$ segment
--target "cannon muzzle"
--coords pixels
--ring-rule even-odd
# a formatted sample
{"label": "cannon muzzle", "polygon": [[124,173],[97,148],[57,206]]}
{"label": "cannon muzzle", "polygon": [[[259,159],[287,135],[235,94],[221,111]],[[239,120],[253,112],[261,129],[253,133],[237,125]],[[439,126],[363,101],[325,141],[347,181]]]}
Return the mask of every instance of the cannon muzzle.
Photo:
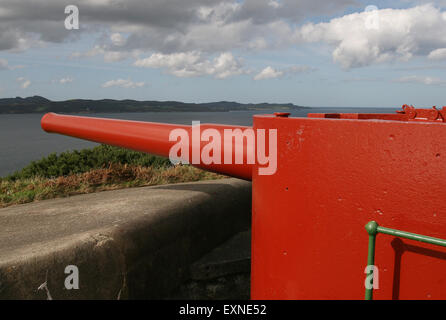
{"label": "cannon muzzle", "polygon": [[[41,128],[50,133],[56,133],[100,143],[116,146],[170,158],[175,157],[178,162],[187,163],[206,170],[247,180],[251,180],[253,163],[249,161],[249,154],[253,153],[254,142],[245,137],[238,139],[234,136],[229,139],[225,138],[225,133],[234,131],[243,132],[251,127],[222,125],[216,124],[182,125],[135,121],[100,118],[78,116],[60,115],[53,113],[46,113],[41,120]],[[201,156],[203,152],[215,161],[209,161]],[[209,134],[205,135],[204,139],[200,133],[207,130]],[[213,150],[209,150],[209,143],[215,144]],[[181,141],[184,148],[180,149],[178,145]],[[227,162],[228,156],[234,161]],[[237,159],[244,159],[241,163]]]}

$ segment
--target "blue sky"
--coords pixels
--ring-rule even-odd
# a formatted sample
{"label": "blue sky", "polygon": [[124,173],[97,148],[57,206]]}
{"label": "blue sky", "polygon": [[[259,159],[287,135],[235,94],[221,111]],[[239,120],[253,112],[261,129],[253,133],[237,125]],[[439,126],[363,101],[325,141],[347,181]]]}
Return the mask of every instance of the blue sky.
{"label": "blue sky", "polygon": [[[247,0],[243,1],[223,0],[127,0],[83,0],[64,3],[54,0],[29,2],[20,0],[0,0],[0,97],[7,97],[41,95],[53,100],[60,100],[80,98],[99,99],[173,100],[191,102],[203,102],[223,100],[245,102],[288,102],[308,106],[388,107],[398,108],[405,103],[423,107],[446,105],[446,3],[439,1],[369,1],[343,0],[329,2],[320,0]],[[69,4],[77,5],[79,12],[79,30],[66,30],[64,7]],[[379,9],[365,12],[367,6],[374,6]]]}

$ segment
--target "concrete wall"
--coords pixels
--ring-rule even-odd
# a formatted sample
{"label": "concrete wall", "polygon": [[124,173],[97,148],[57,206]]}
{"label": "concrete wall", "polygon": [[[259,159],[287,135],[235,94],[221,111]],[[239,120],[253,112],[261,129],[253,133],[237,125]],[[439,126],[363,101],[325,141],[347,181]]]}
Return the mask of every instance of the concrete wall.
{"label": "concrete wall", "polygon": [[172,299],[195,300],[250,300],[251,252],[251,229],[237,234],[227,241],[191,265],[189,269],[189,279],[178,288],[170,298]]}
{"label": "concrete wall", "polygon": [[[236,179],[226,179],[213,181],[118,190],[44,201],[0,209],[0,299],[57,299],[162,299],[175,296],[176,290],[190,279],[191,265],[239,232],[249,229],[251,213],[251,183]],[[66,289],[75,284],[75,269],[65,269],[70,265],[76,266],[79,272],[79,289]]]}

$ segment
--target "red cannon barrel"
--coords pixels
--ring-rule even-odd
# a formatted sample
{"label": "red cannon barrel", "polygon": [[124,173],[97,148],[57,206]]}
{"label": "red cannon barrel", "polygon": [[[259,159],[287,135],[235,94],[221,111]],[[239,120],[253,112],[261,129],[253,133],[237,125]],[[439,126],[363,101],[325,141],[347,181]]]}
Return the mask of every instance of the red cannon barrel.
{"label": "red cannon barrel", "polygon": [[[178,159],[184,163],[188,163],[206,170],[223,174],[251,181],[253,164],[248,161],[249,154],[253,152],[254,143],[246,138],[239,139],[235,137],[225,138],[229,131],[243,132],[251,127],[210,124],[202,124],[194,126],[111,119],[63,115],[48,113],[41,118],[41,128],[50,133],[56,133],[100,143],[111,145],[171,158],[173,148],[179,143],[182,138],[188,139],[188,152],[178,152]],[[210,162],[201,157],[202,152],[206,152],[216,161]],[[214,142],[217,147],[210,151],[208,144]],[[228,164],[228,157],[227,152],[231,152],[231,160]],[[202,136],[201,133],[207,130],[210,134]],[[220,141],[213,141],[217,137],[221,137]],[[242,163],[236,159],[243,159]],[[213,153],[221,151],[218,155]]]}

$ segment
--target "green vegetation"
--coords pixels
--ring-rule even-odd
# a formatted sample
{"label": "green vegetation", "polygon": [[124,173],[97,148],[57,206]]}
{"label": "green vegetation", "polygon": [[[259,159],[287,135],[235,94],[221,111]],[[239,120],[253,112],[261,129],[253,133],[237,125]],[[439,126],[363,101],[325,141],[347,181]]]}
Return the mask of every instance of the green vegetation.
{"label": "green vegetation", "polygon": [[30,178],[38,176],[45,178],[51,178],[87,172],[93,169],[98,169],[106,167],[110,164],[124,164],[137,166],[158,168],[172,166],[168,159],[146,154],[141,152],[132,151],[117,147],[105,145],[101,145],[94,148],[65,152],[58,154],[54,153],[38,161],[34,161],[29,165],[4,179],[13,180]]}
{"label": "green vegetation", "polygon": [[38,161],[33,162],[28,166],[8,177],[0,178],[0,207],[59,197],[65,197],[70,195],[133,187],[205,180],[224,178],[224,176],[208,172],[186,165],[172,166],[169,160],[162,158],[116,147],[102,145],[94,148],[77,151],[65,152],[58,155],[52,154]]}

